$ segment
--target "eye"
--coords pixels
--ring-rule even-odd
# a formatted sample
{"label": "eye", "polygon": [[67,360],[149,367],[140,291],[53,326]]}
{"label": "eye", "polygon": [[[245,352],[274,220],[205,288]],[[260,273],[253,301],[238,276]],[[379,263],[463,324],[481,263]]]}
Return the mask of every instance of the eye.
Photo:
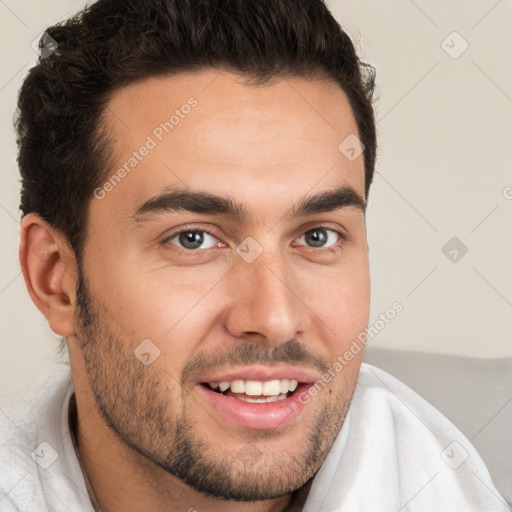
{"label": "eye", "polygon": [[[319,226],[313,229],[306,231],[298,240],[304,239],[311,247],[315,247],[326,248],[335,245],[340,238],[344,238],[342,234],[334,230]],[[298,244],[301,245],[306,245],[304,244]]]}
{"label": "eye", "polygon": [[[177,233],[166,239],[166,241],[174,244],[182,248],[191,250],[202,249],[207,249],[218,245],[217,240],[213,235],[204,230],[195,230],[189,229]],[[201,246],[206,243],[206,246],[202,247]],[[176,242],[172,241],[176,240]]]}
{"label": "eye", "polygon": [[[184,229],[169,236],[162,242],[165,244],[170,244],[189,251],[193,251],[198,250],[203,251],[215,247],[224,247],[223,243],[218,240],[219,239],[207,230],[193,227],[194,228]],[[297,245],[305,245],[310,247],[322,249],[332,247],[341,239],[347,238],[343,233],[323,226],[318,226],[307,231],[297,239],[302,242]]]}

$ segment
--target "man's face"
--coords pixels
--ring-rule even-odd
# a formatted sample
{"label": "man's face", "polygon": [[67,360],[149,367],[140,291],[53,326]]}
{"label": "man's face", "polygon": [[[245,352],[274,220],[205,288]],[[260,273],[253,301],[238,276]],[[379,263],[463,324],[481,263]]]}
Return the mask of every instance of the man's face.
{"label": "man's face", "polygon": [[[265,500],[288,493],[304,484],[319,468],[341,427],[355,387],[362,351],[308,402],[305,394],[369,323],[369,275],[364,213],[352,200],[343,205],[318,201],[300,215],[299,206],[310,197],[348,187],[364,199],[364,157],[349,158],[337,148],[343,140],[358,133],[347,97],[335,83],[290,78],[267,85],[244,85],[238,76],[211,70],[146,80],[116,92],[107,106],[108,132],[115,143],[110,184],[97,191],[90,204],[88,234],[77,301],[77,333],[80,350],[71,349],[72,368],[84,368],[101,416],[122,442],[134,448],[140,455],[205,494],[240,500]],[[240,205],[238,217],[219,203],[186,194],[210,194]],[[222,394],[218,385],[226,381],[233,384]],[[164,196],[179,190],[181,197]],[[285,379],[299,381],[295,387]]]}

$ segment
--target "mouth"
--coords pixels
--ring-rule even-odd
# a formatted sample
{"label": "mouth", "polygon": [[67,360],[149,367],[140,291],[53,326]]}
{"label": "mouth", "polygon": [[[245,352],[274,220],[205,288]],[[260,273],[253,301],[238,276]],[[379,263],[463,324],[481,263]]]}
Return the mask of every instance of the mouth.
{"label": "mouth", "polygon": [[200,383],[197,387],[202,397],[213,410],[216,416],[232,424],[253,429],[277,429],[289,424],[302,414],[308,402],[301,400],[302,395],[313,385],[312,381],[304,382],[293,379],[274,378],[270,380],[257,380],[236,378],[232,380],[210,380]]}
{"label": "mouth", "polygon": [[299,385],[298,381],[291,379],[276,379],[268,381],[263,381],[236,379],[232,381],[210,382],[200,384],[214,392],[243,401],[247,403],[274,403],[286,399],[294,393]]}

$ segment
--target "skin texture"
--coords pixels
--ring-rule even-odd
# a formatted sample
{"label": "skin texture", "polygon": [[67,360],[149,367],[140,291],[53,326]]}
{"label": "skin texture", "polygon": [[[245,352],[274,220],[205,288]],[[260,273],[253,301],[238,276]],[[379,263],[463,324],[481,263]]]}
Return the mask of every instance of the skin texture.
{"label": "skin texture", "polygon": [[[101,198],[91,198],[86,244],[81,269],[61,234],[32,213],[22,221],[20,256],[28,291],[56,334],[67,336],[78,410],[78,445],[95,495],[104,512],[141,510],[282,511],[293,492],[317,472],[341,427],[352,396],[363,354],[362,350],[289,424],[270,431],[240,427],[220,417],[199,393],[198,382],[206,370],[218,372],[259,364],[264,367],[291,366],[308,370],[318,379],[368,324],[370,285],[364,212],[352,206],[289,220],[284,216],[305,197],[349,185],[364,198],[364,155],[351,161],[338,150],[339,143],[358,130],[347,97],[337,85],[323,80],[277,79],[266,85],[246,85],[238,75],[214,69],[144,80],[115,92],[109,102],[105,122],[114,146],[111,177],[163,122],[192,96],[198,104],[159,142],[136,166]],[[250,216],[244,223],[226,216],[179,211],[158,213],[140,221],[132,218],[138,207],[150,198],[175,187],[229,197],[243,204]],[[177,231],[208,229],[200,249],[181,248]],[[263,250],[251,264],[242,259],[235,249],[250,235]],[[148,367],[133,354],[142,341],[149,339],[161,352]],[[314,246],[307,232],[320,225],[328,247]],[[334,231],[344,232],[348,238],[342,240]]]}

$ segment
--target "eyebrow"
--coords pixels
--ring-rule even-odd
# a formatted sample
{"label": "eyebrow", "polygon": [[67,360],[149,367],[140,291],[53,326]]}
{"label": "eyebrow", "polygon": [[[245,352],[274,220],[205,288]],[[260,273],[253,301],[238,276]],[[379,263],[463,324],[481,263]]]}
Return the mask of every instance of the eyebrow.
{"label": "eyebrow", "polygon": [[[159,214],[180,211],[186,211],[200,214],[223,215],[232,218],[241,223],[247,223],[252,217],[244,205],[230,198],[202,192],[195,192],[185,189],[178,189],[163,193],[149,199],[139,206],[136,211],[131,217],[135,222],[144,222]],[[349,186],[342,186],[332,191],[327,191],[311,196],[304,197],[301,201],[282,217],[288,221],[313,214],[330,212],[349,207],[357,208],[364,213],[366,209],[366,203],[359,193]]]}

